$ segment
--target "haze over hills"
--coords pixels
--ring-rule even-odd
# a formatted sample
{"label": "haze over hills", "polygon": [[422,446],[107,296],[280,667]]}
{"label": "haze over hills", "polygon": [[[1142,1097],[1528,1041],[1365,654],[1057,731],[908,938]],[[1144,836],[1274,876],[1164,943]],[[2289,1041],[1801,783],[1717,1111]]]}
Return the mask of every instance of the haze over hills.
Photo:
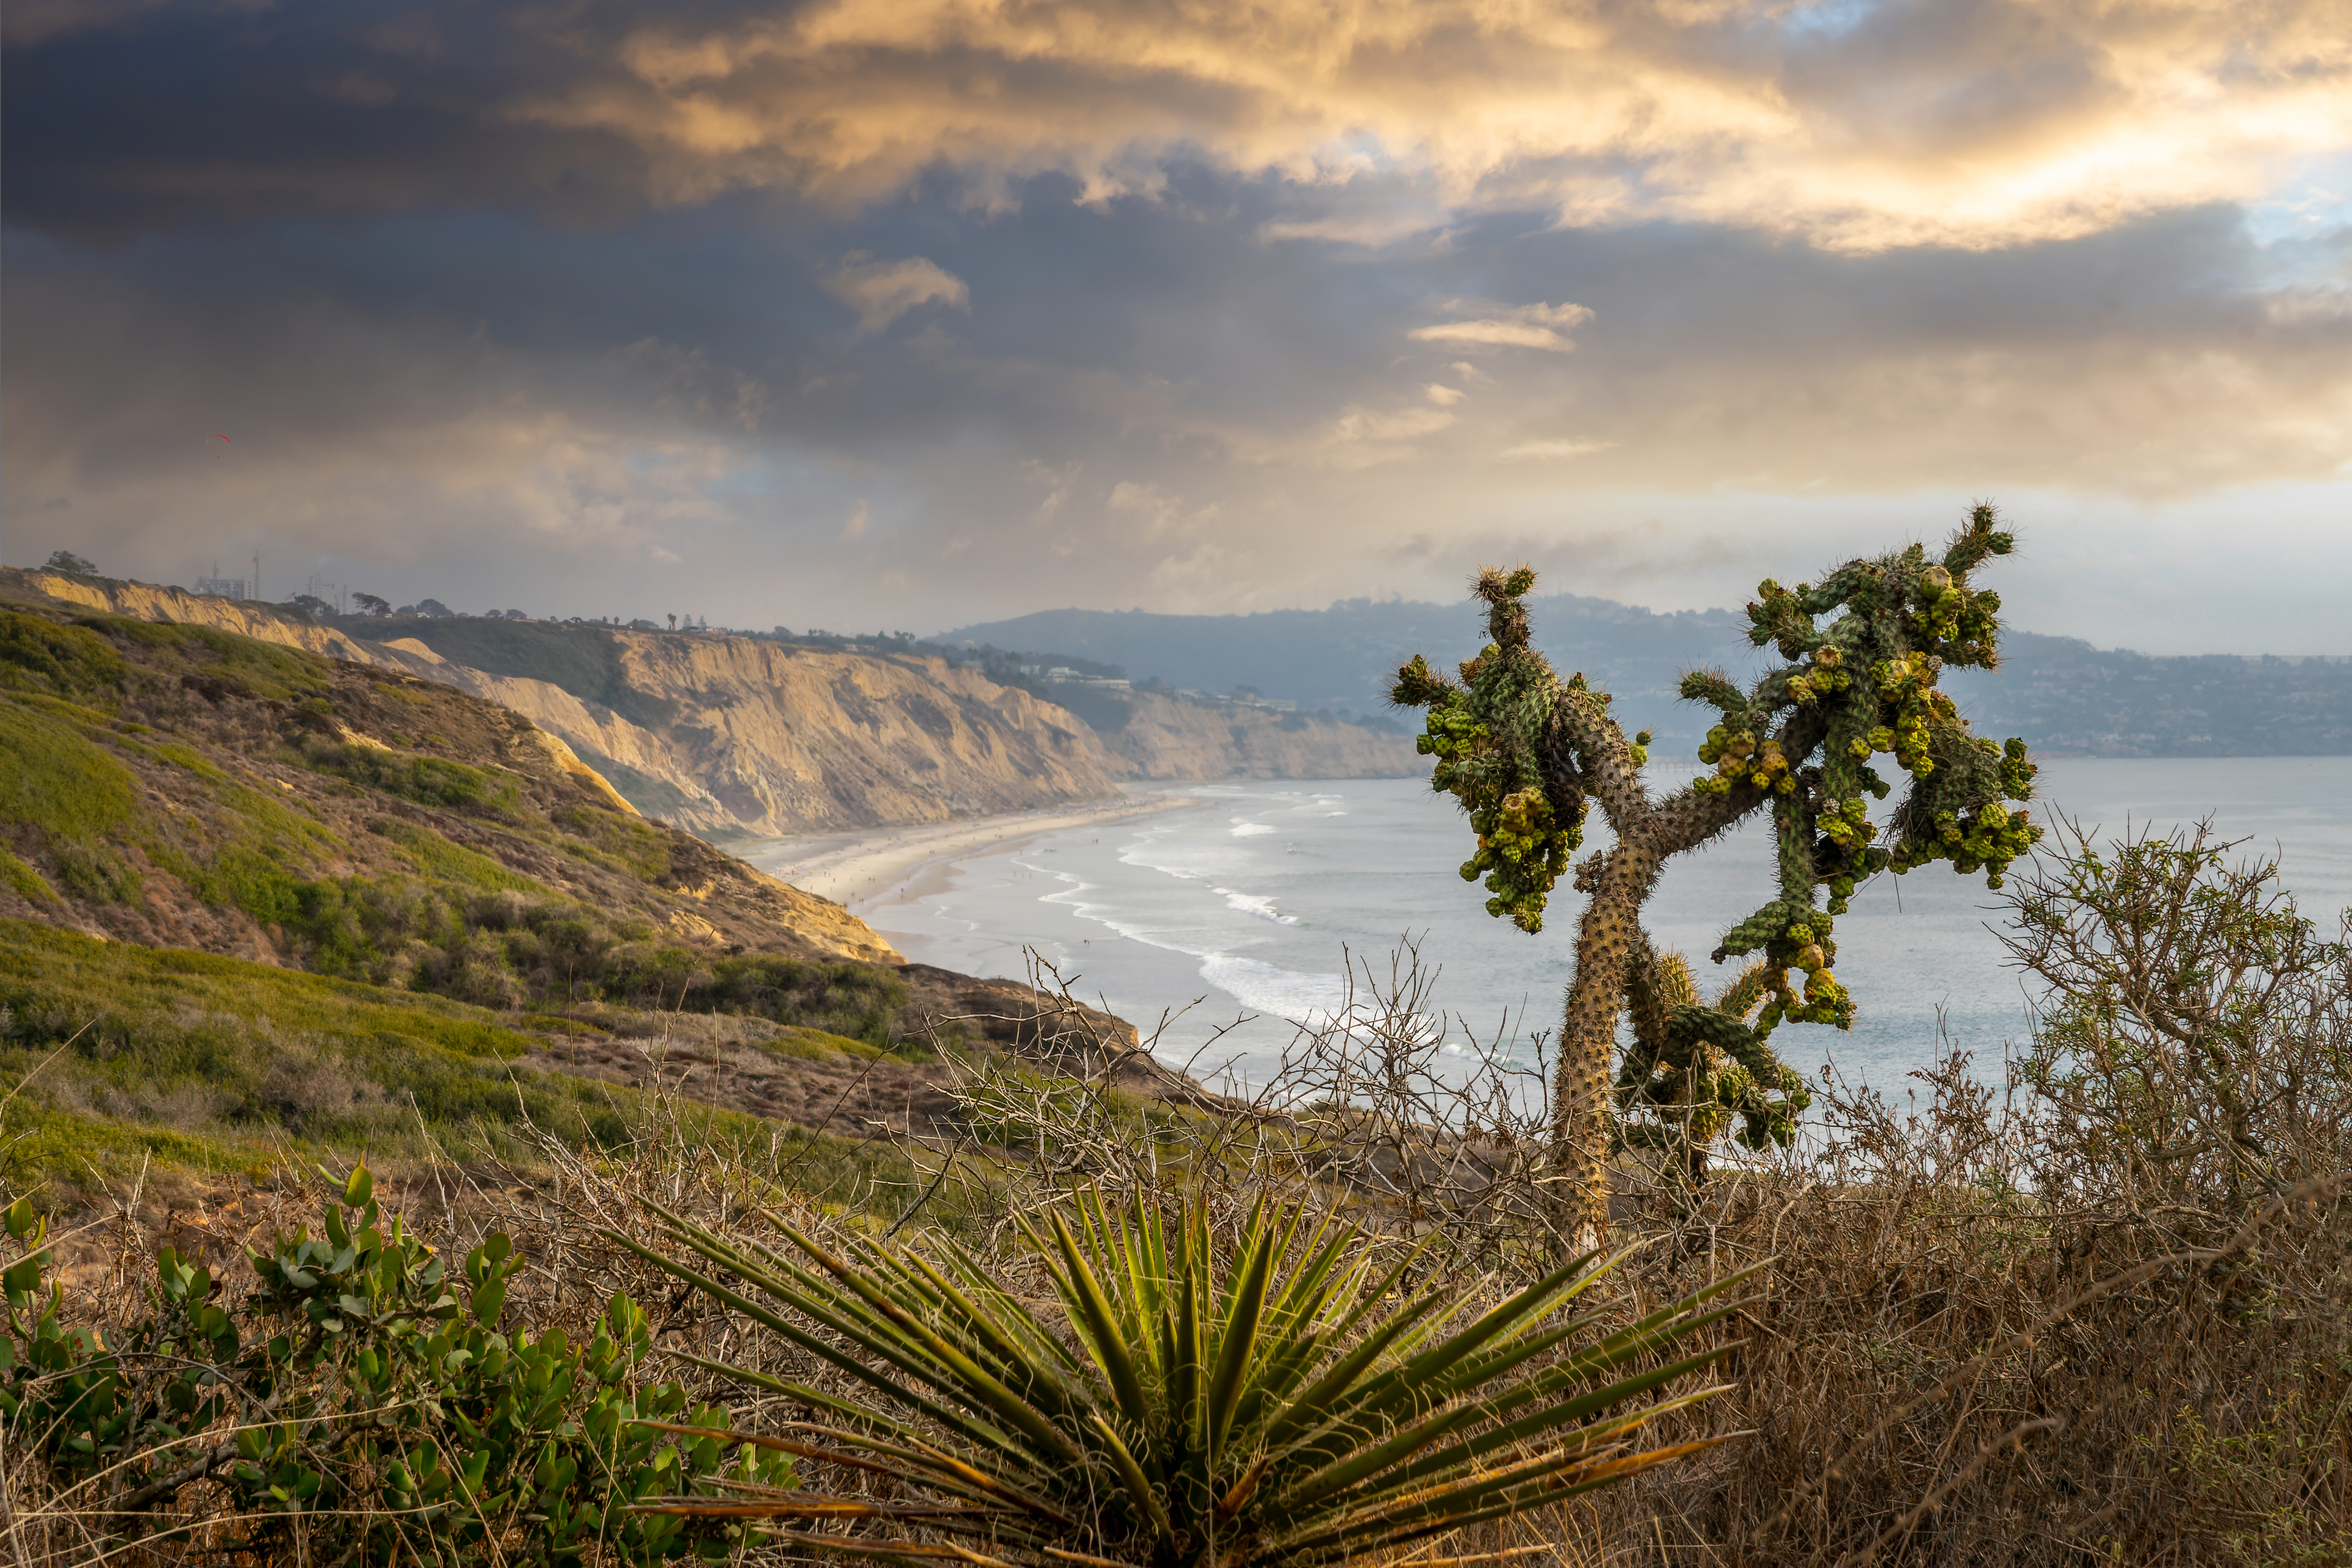
{"label": "haze over hills", "polygon": [[[1048,650],[1117,665],[1136,679],[1155,679],[1181,688],[1223,693],[1244,686],[1307,709],[1367,716],[1387,714],[1386,688],[1399,665],[1418,652],[1447,666],[1475,655],[1485,639],[1477,605],[1355,599],[1318,610],[1282,610],[1242,616],[1183,616],[1067,609],[970,626],[940,635],[939,642]],[[1743,618],[1723,610],[1659,614],[1599,598],[1557,594],[1529,601],[1538,637],[1561,668],[1579,668],[1616,696],[1626,719],[1671,737],[1692,731],[1696,713],[1680,711],[1671,691],[1681,668],[1695,661],[1741,667],[1749,656]]]}
{"label": "haze over hills", "polygon": [[[2352,755],[2352,658],[2148,657],[2126,649],[2101,650],[2080,639],[2010,629],[1999,672],[1955,671],[1945,684],[1977,725],[1990,734],[2017,735],[2051,755]],[[1475,655],[1484,637],[1477,605],[1357,599],[1318,611],[1294,610],[1240,616],[1182,616],[1066,609],[963,626],[938,637],[944,644],[1049,649],[1120,668],[1131,678],[1218,692],[1246,686],[1305,708],[1371,717],[1386,710],[1385,689],[1398,665],[1417,651],[1445,666]],[[1652,728],[1669,747],[1695,744],[1710,719],[1673,694],[1679,674],[1696,665],[1716,665],[1740,676],[1761,668],[1763,656],[1747,641],[1745,616],[1725,610],[1664,614],[1581,595],[1554,595],[1529,602],[1538,642],[1562,670],[1579,669],[1613,695],[1627,728]]]}

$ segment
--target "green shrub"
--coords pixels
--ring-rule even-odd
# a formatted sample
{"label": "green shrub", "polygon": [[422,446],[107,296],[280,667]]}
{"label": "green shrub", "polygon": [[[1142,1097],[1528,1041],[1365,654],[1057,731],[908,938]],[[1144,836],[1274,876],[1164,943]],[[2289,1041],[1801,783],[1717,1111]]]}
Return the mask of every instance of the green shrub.
{"label": "green shrub", "polygon": [[305,761],[314,770],[432,807],[477,815],[513,816],[519,808],[518,793],[514,786],[477,767],[446,759],[352,744],[312,747]]}
{"label": "green shrub", "polygon": [[551,896],[553,890],[532,879],[513,872],[495,859],[462,847],[426,827],[386,817],[370,825],[372,829],[402,847],[406,858],[427,877],[488,891],[508,890]]}
{"label": "green shrub", "polygon": [[465,1257],[461,1281],[395,1218],[383,1225],[364,1165],[333,1186],[319,1238],[301,1232],[247,1255],[256,1289],[235,1300],[212,1271],[164,1247],[138,1314],[104,1334],[64,1321],[62,1289],[45,1290],[45,1225],[21,1198],[5,1214],[25,1254],[5,1271],[6,1329],[0,1336],[0,1431],[47,1465],[68,1504],[103,1478],[116,1531],[185,1540],[194,1530],[169,1511],[184,1489],[205,1481],[231,1494],[205,1526],[208,1550],[331,1562],[566,1563],[595,1551],[631,1564],[726,1551],[740,1524],[631,1509],[646,1496],[706,1495],[720,1481],[782,1490],[794,1485],[790,1458],[700,1435],[681,1438],[665,1427],[727,1428],[724,1407],[692,1407],[678,1384],[643,1380],[651,1325],[629,1297],[614,1295],[588,1343],[574,1348],[562,1330],[500,1331],[506,1293],[525,1258],[498,1232]]}
{"label": "green shrub", "polygon": [[106,639],[85,628],[58,625],[43,618],[13,611],[0,611],[0,688],[36,690],[71,700],[113,706],[130,668]]}
{"label": "green shrub", "polygon": [[58,901],[57,894],[35,868],[4,848],[0,848],[0,883],[25,899],[37,903]]}
{"label": "green shrub", "polygon": [[647,882],[658,882],[671,870],[667,840],[663,833],[640,817],[575,803],[560,807],[550,816],[556,826],[578,837],[578,842],[566,842],[564,849],[578,858],[625,871]]}
{"label": "green shrub", "polygon": [[30,826],[54,842],[90,842],[134,822],[138,812],[135,783],[130,768],[73,724],[52,713],[39,712],[19,702],[0,700],[0,821]]}
{"label": "green shrub", "polygon": [[747,1014],[785,1024],[809,1026],[887,1049],[893,1044],[893,1029],[908,992],[904,982],[885,969],[852,963],[827,963],[761,955],[747,955],[717,960],[704,974],[689,978],[676,1005],[688,1011]]}

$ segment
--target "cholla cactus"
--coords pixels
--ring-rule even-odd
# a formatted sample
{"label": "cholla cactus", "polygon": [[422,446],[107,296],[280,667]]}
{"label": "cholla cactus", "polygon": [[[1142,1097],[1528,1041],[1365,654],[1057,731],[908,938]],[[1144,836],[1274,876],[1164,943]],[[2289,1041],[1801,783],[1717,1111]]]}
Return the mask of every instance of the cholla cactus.
{"label": "cholla cactus", "polygon": [[1750,1150],[1789,1141],[1811,1100],[1802,1077],[1773,1056],[1751,1019],[1770,992],[1769,971],[1762,962],[1752,963],[1711,1003],[1700,1004],[1688,963],[1680,953],[1646,951],[1637,957],[1629,977],[1628,994],[1633,1037],[1615,1083],[1621,1143],[1663,1151],[1678,1166],[1685,1185],[1693,1191],[1706,1180],[1707,1148],[1727,1132]]}
{"label": "cholla cactus", "polygon": [[[1391,700],[1429,710],[1421,752],[1438,757],[1432,785],[1457,795],[1479,838],[1463,877],[1486,881],[1488,911],[1538,932],[1550,891],[1580,842],[1588,803],[1599,801],[1618,842],[1577,866],[1573,887],[1591,895],[1580,921],[1553,1104],[1556,1156],[1578,1190],[1586,1228],[1597,1237],[1605,1215],[1607,1157],[1614,1140],[1609,1073],[1620,1007],[1669,983],[1639,918],[1666,858],[1703,845],[1749,815],[1769,809],[1778,847],[1778,893],[1727,932],[1713,959],[1758,954],[1758,965],[1710,1009],[1686,993],[1655,1010],[1655,1026],[1619,1088],[1626,1107],[1678,1105],[1672,1136],[1714,1136],[1738,1116],[1749,1141],[1787,1140],[1803,1106],[1801,1085],[1762,1046],[1782,1020],[1852,1026],[1853,1002],[1833,975],[1833,924],[1863,877],[1949,859],[1959,873],[1986,870],[1990,887],[2042,831],[2004,802],[2028,799],[2034,770],[2018,739],[2000,749],[1973,736],[1936,682],[1944,668],[1995,666],[1999,598],[1969,586],[1972,570],[2013,547],[1990,506],[1978,506],[1937,561],[1917,547],[1839,567],[1817,585],[1764,583],[1748,610],[1751,640],[1790,660],[1744,689],[1711,669],[1685,677],[1680,694],[1721,714],[1698,752],[1715,773],[1654,801],[1642,782],[1650,735],[1627,739],[1609,711],[1611,698],[1575,675],[1563,682],[1531,644],[1524,599],[1536,580],[1531,569],[1482,572],[1474,589],[1488,606],[1491,642],[1452,679],[1418,657],[1400,671]],[[1892,790],[1871,763],[1885,753],[1911,779],[1909,794],[1880,844],[1862,798]],[[1675,1100],[1660,1074],[1693,1091]]]}

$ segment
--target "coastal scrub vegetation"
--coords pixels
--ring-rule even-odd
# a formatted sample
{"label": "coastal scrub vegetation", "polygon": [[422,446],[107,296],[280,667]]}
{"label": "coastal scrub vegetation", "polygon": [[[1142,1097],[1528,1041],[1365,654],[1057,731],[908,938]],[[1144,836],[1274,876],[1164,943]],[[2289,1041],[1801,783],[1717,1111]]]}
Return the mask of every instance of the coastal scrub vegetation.
{"label": "coastal scrub vegetation", "polygon": [[[1874,852],[1991,866],[2023,851],[2024,757],[1985,752],[1933,699],[1931,665],[1856,695],[1811,647],[1712,748],[1721,782],[1684,805],[1795,814],[1756,968],[1711,1001],[1625,923],[1610,1014],[1630,1011],[1635,1045],[1600,1113],[1601,1173],[1565,1206],[1553,1084],[1431,1005],[1430,973],[1410,943],[1309,1024],[1247,1100],[1176,1079],[1042,967],[1009,1017],[929,1018],[911,1042],[900,979],[865,966],[669,942],[639,907],[596,909],[562,875],[647,841],[554,778],[428,739],[471,710],[406,721],[321,665],[226,675],[211,644],[166,640],[171,679],[115,628],[33,617],[0,673],[0,720],[66,740],[58,762],[10,766],[13,897],[152,913],[181,890],[253,921],[294,965],[109,941],[34,919],[0,923],[0,1535],[11,1562],[773,1563],[845,1559],[1121,1568],[1343,1560],[1379,1564],[2352,1563],[2352,929],[2325,930],[2210,826],[2107,842],[2058,824],[2004,889],[2011,955],[2037,994],[2034,1036],[2001,1075],[1952,1049],[1900,1090],[1788,1079],[1756,1026],[1838,1005],[1814,900],[1824,868],[1868,872]],[[1502,653],[1432,710],[1482,813],[1507,912],[1526,913],[1578,846],[1503,764],[1564,700],[1581,713],[1590,787],[1638,787],[1640,736],[1601,769],[1606,704]],[[1797,741],[1872,702],[1910,710],[1914,812],[1889,847],[1838,841],[1847,799]],[[1937,639],[1990,649],[1991,605],[1947,596],[1922,554],[1902,603]],[[840,1089],[805,1121],[711,1105],[715,1074]],[[1835,583],[1757,617],[1793,637],[1852,598]],[[478,766],[488,782],[362,757],[339,724],[394,751]],[[667,895],[692,845],[659,835],[660,870],[599,886]],[[1505,631],[1528,584],[1501,576],[1488,603]]]}
{"label": "coastal scrub vegetation", "polygon": [[[907,988],[888,968],[830,956],[778,917],[789,897],[699,843],[634,815],[523,720],[457,692],[213,630],[84,615],[29,602],[0,607],[0,1051],[25,1069],[76,1039],[20,1096],[16,1113],[79,1117],[99,1102],[144,1119],[156,1134],[236,1141],[268,1127],[258,1084],[292,1076],[284,1041],[330,1037],[358,1064],[319,1072],[389,1119],[412,1090],[365,1042],[389,1037],[441,1037],[452,1002],[498,1013],[518,1052],[579,1029],[642,1037],[656,1016],[705,1013],[835,1037],[868,1051],[904,1044]],[[277,1117],[279,1134],[354,1136],[371,1117],[325,1116],[322,1100]],[[355,983],[377,994],[322,1012],[302,975]],[[178,1066],[196,1015],[208,1016],[202,1068]],[[93,1142],[100,1170],[121,1151],[120,1129]],[[29,1147],[72,1148],[70,1136]]]}
{"label": "coastal scrub vegetation", "polygon": [[[1315,1487],[1295,1482],[1265,1496],[1262,1534],[1228,1533],[1257,1492],[1292,1462],[1253,1378],[1288,1379],[1303,1319],[1318,1365],[1422,1396],[1395,1418],[1328,1426],[1325,1474],[1367,1483],[1423,1436],[1398,1479],[1418,1477],[1438,1532],[1365,1559],[1542,1563],[2341,1563],[2352,1519],[2352,952],[2210,831],[2143,835],[2120,846],[2060,836],[2006,890],[2016,960],[2041,988],[2041,1026],[2003,1083],[1960,1052],[1891,1096],[1825,1073],[1817,1112],[1797,1137],[1734,1147],[1696,1178],[1665,1151],[1628,1144],[1612,1161],[1616,1249],[1604,1269],[1563,1258],[1539,1078],[1428,1007],[1428,972],[1409,949],[1303,1032],[1272,1080],[1247,1102],[1206,1096],[1142,1116],[1111,1083],[1129,1047],[1066,998],[1028,1022],[1032,1058],[1074,1076],[967,1063],[949,1092],[969,1109],[924,1135],[890,1139],[898,1163],[848,1183],[790,1143],[712,1140],[664,1092],[636,1097],[602,1142],[516,1122],[536,1162],[438,1164],[446,1188],[411,1180],[419,1229],[452,1258],[524,1237],[494,1326],[540,1347],[625,1338],[606,1318],[615,1296],[667,1305],[616,1397],[688,1415],[629,1428],[686,1455],[606,1519],[675,1522],[740,1562],[828,1554],[1001,1562],[1190,1560],[1177,1509],[1206,1510],[1223,1550],[1302,1551]],[[87,1468],[18,1460],[5,1479],[26,1562],[69,1562],[92,1542],[166,1538],[225,1548],[247,1527],[231,1478],[103,1494]],[[172,1263],[205,1267],[224,1310],[270,1310],[276,1255],[259,1244],[317,1203],[315,1180],[251,1180],[236,1224],[193,1233],[184,1222]],[[100,1233],[109,1239],[54,1298],[58,1334],[108,1327],[109,1353],[140,1348],[157,1245],[132,1203]],[[1512,1447],[1485,1519],[1454,1512],[1437,1460],[1538,1415],[1599,1423]],[[485,1486],[502,1530],[436,1534],[444,1561],[530,1561],[548,1521],[530,1482]],[[1510,1381],[1667,1377],[1652,1391],[1578,1415]],[[1463,1357],[1453,1384],[1421,1359],[1476,1323],[1535,1336]],[[1334,1528],[1384,1531],[1411,1486],[1367,1495]],[[344,1525],[297,1496],[270,1527],[328,1542]],[[1664,1323],[1682,1326],[1612,1373],[1592,1359]],[[1532,1314],[1575,1288],[1573,1331],[1536,1331]],[[1569,1496],[1618,1460],[1674,1462]],[[577,1559],[646,1562],[614,1535]],[[218,1248],[252,1235],[263,1268]],[[1257,1325],[1247,1354],[1227,1353],[1236,1326]],[[224,1413],[206,1432],[215,1450],[234,1435]]]}

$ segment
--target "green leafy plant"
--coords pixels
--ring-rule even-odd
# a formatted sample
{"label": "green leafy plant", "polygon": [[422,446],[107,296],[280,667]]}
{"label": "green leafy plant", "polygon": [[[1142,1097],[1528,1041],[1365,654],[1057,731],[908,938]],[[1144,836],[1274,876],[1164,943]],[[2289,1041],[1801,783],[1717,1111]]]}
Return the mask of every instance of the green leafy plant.
{"label": "green leafy plant", "polygon": [[[973,1562],[1190,1565],[1318,1564],[1396,1551],[1600,1487],[1708,1444],[1639,1450],[1632,1439],[1647,1419],[1719,1392],[1704,1388],[1648,1405],[1635,1403],[1717,1359],[1722,1346],[1666,1362],[1657,1353],[1723,1317],[1703,1304],[1748,1278],[1729,1279],[1606,1335],[1568,1310],[1607,1267],[1588,1255],[1502,1300],[1478,1283],[1458,1293],[1417,1275],[1418,1250],[1382,1270],[1352,1226],[1261,1203],[1228,1255],[1214,1244],[1205,1202],[1189,1197],[1172,1224],[1143,1195],[1122,1209],[1091,1193],[1025,1234],[1060,1302],[1058,1315],[1038,1313],[977,1258],[942,1239],[913,1250],[859,1238],[843,1258],[771,1214],[796,1257],[734,1241],[658,1209],[671,1237],[711,1266],[711,1273],[614,1232],[613,1237],[832,1367],[856,1390],[845,1396],[733,1365],[705,1364],[822,1413],[790,1452],[904,1483],[890,1499],[805,1494],[716,1504],[693,1498],[643,1505],[688,1516],[766,1517],[791,1543],[881,1557],[953,1555]],[[853,1521],[866,1534],[817,1533],[797,1527],[821,1520]]]}
{"label": "green leafy plant", "polygon": [[[1667,859],[1699,847],[1750,815],[1769,812],[1777,847],[1777,893],[1727,932],[1713,958],[1759,954],[1762,966],[1738,1007],[1711,1020],[1667,1009],[1620,1096],[1648,1097],[1657,1066],[1715,1079],[1713,1094],[1684,1102],[1717,1104],[1785,1142],[1807,1102],[1801,1078],[1769,1057],[1762,1043],[1782,1020],[1852,1026],[1853,1001],[1833,974],[1833,923],[1864,876],[1949,859],[1958,872],[1986,871],[1990,886],[2042,831],[2004,802],[2029,798],[2034,772],[2021,740],[1999,746],[1973,736],[1937,682],[1943,668],[1996,665],[1999,597],[1970,586],[1971,572],[2014,545],[1990,506],[1977,506],[1937,560],[1919,546],[1842,565],[1816,584],[1762,583],[1748,611],[1750,640],[1788,660],[1744,688],[1712,669],[1685,675],[1680,694],[1721,714],[1697,753],[1716,772],[1656,799],[1643,779],[1650,735],[1625,736],[1604,693],[1576,674],[1563,682],[1532,645],[1524,598],[1537,581],[1531,569],[1482,572],[1475,591],[1487,605],[1491,641],[1452,679],[1418,656],[1398,672],[1391,700],[1429,710],[1420,750],[1437,758],[1432,787],[1456,795],[1479,838],[1464,879],[1486,880],[1489,911],[1537,933],[1551,890],[1580,842],[1590,802],[1599,801],[1617,842],[1576,867],[1573,887],[1591,896],[1580,919],[1552,1102],[1554,1152],[1591,1237],[1605,1228],[1607,1160],[1617,1141],[1611,1070],[1620,1013],[1660,959],[1640,917]],[[1888,753],[1912,783],[1881,844],[1864,802],[1893,788],[1870,764]],[[1724,1119],[1694,1114],[1668,1123],[1675,1137],[1693,1136]],[[1708,1050],[1737,1058],[1738,1074],[1704,1066]]]}
{"label": "green leafy plant", "polygon": [[175,1530],[169,1510],[183,1489],[204,1480],[227,1489],[234,1534],[215,1546],[269,1554],[302,1550],[315,1561],[565,1563],[598,1551],[627,1563],[730,1550],[728,1525],[628,1510],[637,1497],[676,1495],[721,1479],[779,1489],[792,1485],[790,1457],[666,1431],[661,1423],[724,1427],[726,1408],[693,1405],[677,1384],[642,1381],[651,1327],[626,1295],[613,1297],[588,1342],[575,1347],[562,1331],[501,1332],[506,1293],[524,1258],[497,1232],[467,1254],[456,1279],[433,1250],[379,1212],[364,1166],[339,1184],[323,1211],[323,1236],[297,1235],[247,1254],[257,1289],[234,1300],[211,1269],[163,1247],[144,1316],[108,1328],[68,1322],[63,1287],[49,1283],[45,1223],[22,1198],[5,1215],[25,1254],[5,1271],[6,1331],[0,1335],[0,1431],[47,1462],[54,1483],[131,1534]]}

